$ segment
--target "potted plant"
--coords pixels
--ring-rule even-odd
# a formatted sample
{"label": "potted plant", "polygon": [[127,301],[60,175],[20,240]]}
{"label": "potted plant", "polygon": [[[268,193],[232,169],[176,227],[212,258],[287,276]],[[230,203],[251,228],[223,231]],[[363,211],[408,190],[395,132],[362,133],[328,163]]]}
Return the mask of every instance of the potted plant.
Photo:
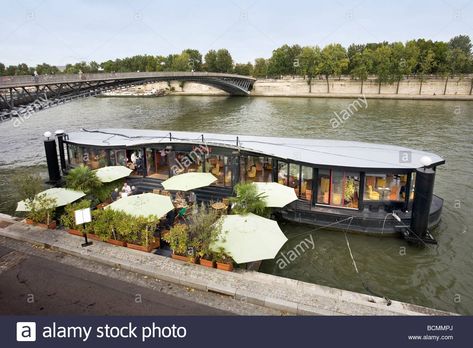
{"label": "potted plant", "polygon": [[27,220],[30,219],[29,223],[40,227],[52,229],[56,229],[56,222],[53,218],[56,204],[56,200],[54,198],[48,197],[45,195],[41,194],[36,196],[33,200],[27,200],[26,206],[29,210],[27,214]]}
{"label": "potted plant", "polygon": [[93,206],[95,206],[101,203],[97,198],[96,194],[101,188],[103,184],[98,178],[95,172],[85,165],[81,165],[72,169],[71,169],[65,178],[66,180],[66,187],[75,190],[84,192],[91,201]]}
{"label": "potted plant", "polygon": [[92,232],[87,235],[90,235],[92,239],[96,238],[114,245],[125,246],[124,242],[118,239],[117,234],[115,231],[115,224],[117,212],[109,209],[103,210],[94,210],[92,214],[93,216],[93,221],[91,225],[90,232]]}
{"label": "potted plant", "polygon": [[148,252],[158,247],[159,247],[159,239],[155,238],[153,233],[156,229],[157,223],[159,221],[152,217],[131,217],[131,228],[136,230],[135,239],[131,241],[127,242],[127,247],[137,250]]}
{"label": "potted plant", "polygon": [[188,227],[183,224],[175,224],[171,229],[169,233],[164,238],[165,241],[169,243],[171,248],[173,252],[172,254],[172,258],[177,259],[183,261],[187,261],[188,257],[186,256],[189,245],[189,240]]}
{"label": "potted plant", "polygon": [[216,241],[221,229],[220,213],[214,209],[210,209],[203,203],[200,206],[195,204],[188,219],[189,223],[189,232],[190,244],[194,249],[197,255],[200,259],[200,264],[210,268],[214,267],[213,252],[210,247],[211,244]]}
{"label": "potted plant", "polygon": [[217,269],[228,271],[232,271],[233,269],[233,261],[231,257],[225,250],[225,249],[221,246],[215,254]]}
{"label": "potted plant", "polygon": [[251,183],[238,183],[235,187],[236,197],[230,197],[229,200],[233,204],[232,213],[235,214],[245,215],[251,213],[265,217],[268,217],[270,214],[270,210],[266,207],[265,196],[257,192],[257,187]]}
{"label": "potted plant", "polygon": [[85,228],[84,224],[78,225],[75,224],[75,211],[77,210],[84,209],[90,207],[91,201],[85,199],[75,203],[69,204],[65,206],[64,213],[60,218],[60,222],[63,227],[67,229],[68,233],[79,236],[83,235]]}

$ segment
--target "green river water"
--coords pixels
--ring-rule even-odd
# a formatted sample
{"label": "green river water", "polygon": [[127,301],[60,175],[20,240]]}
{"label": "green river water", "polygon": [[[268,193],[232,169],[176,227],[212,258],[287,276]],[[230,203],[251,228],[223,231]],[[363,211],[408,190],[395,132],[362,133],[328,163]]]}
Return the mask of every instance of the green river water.
{"label": "green river water", "polygon": [[[436,153],[446,159],[446,164],[437,169],[435,193],[445,199],[441,225],[432,232],[440,244],[423,248],[409,246],[402,239],[372,237],[348,234],[350,244],[361,275],[371,290],[390,298],[473,316],[473,119],[473,102],[380,100],[368,100],[368,107],[357,112],[340,127],[333,129],[329,123],[334,113],[345,109],[352,100],[345,99],[289,98],[245,98],[169,96],[161,98],[89,98],[37,113],[19,123],[16,128],[11,121],[0,123],[0,212],[13,214],[17,198],[11,179],[28,171],[37,171],[46,178],[47,173],[41,134],[63,128],[67,132],[89,127],[141,128],[274,136],[352,140],[401,145]],[[278,267],[275,260],[264,261],[261,270],[268,273],[348,290],[365,292],[360,279],[354,270],[343,233],[291,223],[281,225],[289,240],[280,252],[286,252],[311,234],[315,245],[284,269]]]}

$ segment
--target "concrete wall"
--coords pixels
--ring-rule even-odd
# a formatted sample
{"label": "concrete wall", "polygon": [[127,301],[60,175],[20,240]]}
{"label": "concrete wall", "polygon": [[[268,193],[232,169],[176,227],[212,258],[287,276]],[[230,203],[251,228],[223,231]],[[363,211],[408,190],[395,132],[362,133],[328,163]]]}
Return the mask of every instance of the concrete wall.
{"label": "concrete wall", "polygon": [[[257,95],[300,95],[309,94],[309,87],[307,81],[302,78],[289,79],[285,78],[276,80],[272,79],[265,79],[256,81],[252,94]],[[356,80],[346,79],[329,79],[330,94],[361,94],[361,82]],[[471,78],[465,78],[463,79],[456,78],[448,80],[446,95],[454,95],[465,96],[469,95],[471,86]],[[444,95],[445,79],[430,79],[423,82],[421,95],[429,96],[440,95]],[[420,84],[420,80],[416,79],[405,79],[400,82],[398,94],[403,95],[419,95]],[[327,94],[327,84],[325,79],[313,79],[312,84],[311,93],[316,95],[319,94]],[[363,94],[378,94],[379,86],[378,81],[371,79],[363,83]],[[389,95],[396,94],[397,83],[391,84],[382,84],[380,94],[385,95]]]}
{"label": "concrete wall", "polygon": [[[298,77],[294,78],[288,77],[281,79],[261,79],[256,81],[251,95],[256,96],[301,96],[314,97],[327,95],[327,84],[325,79],[314,79],[312,82],[312,90],[309,94],[309,87],[305,79]],[[423,82],[422,87],[422,95],[419,94],[420,81],[416,79],[405,79],[400,82],[399,87],[399,92],[396,96],[397,83],[381,85],[381,93],[378,94],[379,83],[374,79],[370,79],[363,84],[363,94],[375,97],[396,97],[409,96],[418,98],[441,97],[443,96],[445,85],[445,79],[429,79]],[[227,93],[216,88],[192,82],[186,82],[182,89],[179,81],[171,81],[170,84],[174,89],[173,95],[227,95]],[[330,96],[344,96],[357,95],[361,93],[361,85],[360,81],[343,78],[341,79],[329,79],[330,91]],[[446,92],[446,96],[473,99],[473,96],[469,95],[472,80],[469,76],[462,79],[457,78],[449,79]],[[141,86],[129,87],[128,91],[137,95],[148,92],[154,89],[162,89],[169,90],[170,88],[167,82],[158,82]]]}

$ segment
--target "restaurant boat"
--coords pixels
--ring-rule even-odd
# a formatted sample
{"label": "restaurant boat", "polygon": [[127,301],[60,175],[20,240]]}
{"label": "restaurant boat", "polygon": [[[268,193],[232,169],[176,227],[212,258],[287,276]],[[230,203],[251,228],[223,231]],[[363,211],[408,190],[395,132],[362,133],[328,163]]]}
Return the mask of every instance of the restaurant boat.
{"label": "restaurant boat", "polygon": [[[287,220],[335,229],[378,235],[388,235],[399,234],[410,241],[424,243],[436,243],[429,231],[439,224],[443,203],[442,199],[433,194],[436,167],[445,163],[444,159],[432,153],[397,146],[348,141],[266,137],[256,136],[130,129],[84,129],[69,133],[57,130],[55,138],[51,135],[44,140],[51,182],[58,182],[69,169],[82,164],[94,169],[111,165],[129,165],[134,169],[130,181],[142,192],[161,187],[160,183],[173,175],[188,172],[210,172],[219,179],[212,186],[195,190],[198,200],[216,200],[233,195],[233,186],[240,182],[275,182],[292,187],[299,199],[274,213],[278,216]],[[59,152],[60,170],[58,161],[57,148]]]}

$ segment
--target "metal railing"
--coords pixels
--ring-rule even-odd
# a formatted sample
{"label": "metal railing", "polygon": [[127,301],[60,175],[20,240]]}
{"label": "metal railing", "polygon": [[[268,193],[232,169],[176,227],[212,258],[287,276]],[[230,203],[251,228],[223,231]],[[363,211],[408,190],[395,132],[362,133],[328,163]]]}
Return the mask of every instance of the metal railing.
{"label": "metal railing", "polygon": [[157,78],[170,79],[174,78],[178,79],[183,78],[218,78],[222,79],[226,78],[235,79],[240,79],[252,81],[256,81],[253,77],[232,74],[204,72],[128,72],[126,73],[93,73],[71,74],[43,75],[39,75],[35,76],[31,75],[5,76],[0,76],[0,88],[19,87],[60,83],[74,83],[88,81],[115,80],[119,80]]}

